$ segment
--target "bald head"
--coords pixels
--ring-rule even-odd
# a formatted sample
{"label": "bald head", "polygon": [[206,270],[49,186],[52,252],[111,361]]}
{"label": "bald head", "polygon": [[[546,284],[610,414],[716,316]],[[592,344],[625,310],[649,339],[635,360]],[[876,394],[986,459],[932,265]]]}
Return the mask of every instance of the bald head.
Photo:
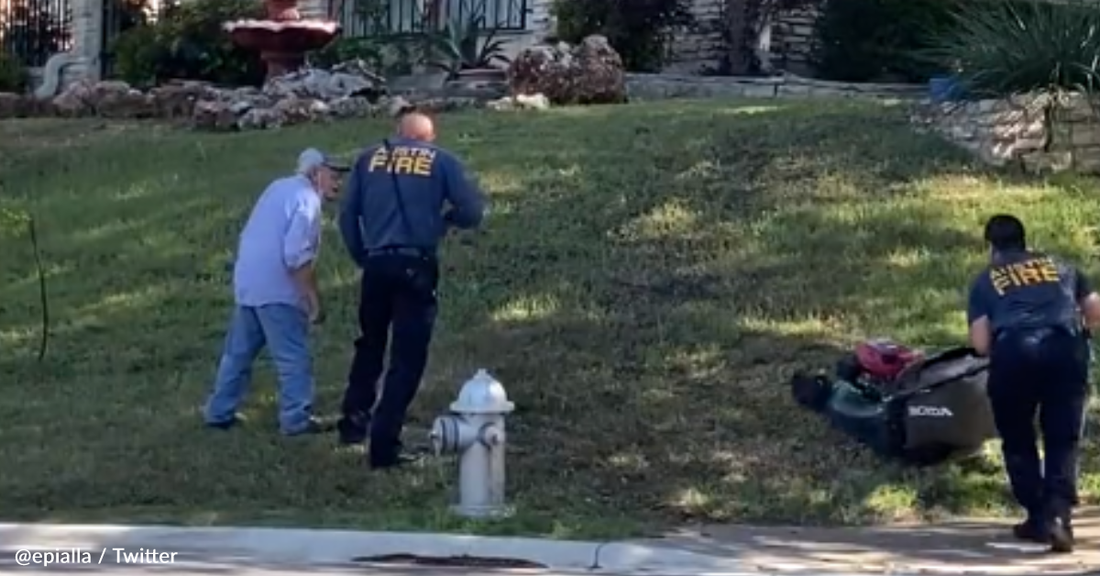
{"label": "bald head", "polygon": [[434,125],[431,119],[423,113],[416,112],[412,112],[404,115],[400,118],[398,126],[398,133],[400,137],[428,142],[434,141],[436,135]]}

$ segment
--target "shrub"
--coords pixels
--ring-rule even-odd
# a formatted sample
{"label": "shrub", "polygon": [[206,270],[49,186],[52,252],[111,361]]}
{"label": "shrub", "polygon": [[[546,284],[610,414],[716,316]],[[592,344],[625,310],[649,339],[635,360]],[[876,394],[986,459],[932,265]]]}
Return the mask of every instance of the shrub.
{"label": "shrub", "polygon": [[575,43],[592,34],[603,34],[621,55],[628,70],[649,72],[659,70],[668,58],[673,29],[690,26],[695,22],[689,10],[690,2],[686,0],[555,0],[552,11],[557,20],[557,34],[565,41]]}
{"label": "shrub", "polygon": [[353,38],[337,38],[322,49],[311,53],[308,59],[313,66],[326,67],[353,59],[360,59],[366,62],[375,70],[380,70],[383,58],[383,48],[381,42],[374,38],[368,37],[357,37]]}
{"label": "shrub", "polygon": [[309,59],[311,65],[324,68],[351,60],[360,59],[367,63],[373,71],[386,76],[410,74],[422,58],[415,56],[419,45],[428,41],[418,36],[388,35],[384,36],[338,38],[322,49],[311,53]]}
{"label": "shrub", "polygon": [[157,30],[151,25],[140,25],[124,32],[117,37],[112,45],[111,50],[115,74],[124,80],[136,86],[143,86],[155,84],[161,71],[161,65],[168,57],[168,48],[158,40]]}
{"label": "shrub", "polygon": [[223,23],[231,20],[264,17],[263,4],[258,0],[189,0],[170,4],[154,23],[138,25],[122,33],[112,44],[110,51],[115,60],[116,72],[124,80],[137,85],[146,85],[172,78],[208,81],[228,85],[259,85],[263,82],[264,66],[257,53],[236,47],[222,28]]}
{"label": "shrub", "polygon": [[1100,7],[1077,0],[1064,0],[1058,4],[1036,0],[1011,3],[986,1],[962,4],[952,12],[952,26],[934,37],[931,46],[923,53],[928,59],[946,69],[953,69],[967,92],[977,96],[1001,96],[1026,92],[1057,92],[1071,90],[1096,93],[1100,85]]}
{"label": "shrub", "polygon": [[815,30],[816,42],[814,57],[817,72],[822,78],[852,82],[895,80],[922,82],[938,72],[937,64],[917,55],[929,47],[933,36],[950,25],[952,7],[961,0],[829,0],[825,4]]}
{"label": "shrub", "polygon": [[26,68],[17,60],[12,56],[4,54],[0,54],[0,92],[23,92],[26,88],[28,78]]}

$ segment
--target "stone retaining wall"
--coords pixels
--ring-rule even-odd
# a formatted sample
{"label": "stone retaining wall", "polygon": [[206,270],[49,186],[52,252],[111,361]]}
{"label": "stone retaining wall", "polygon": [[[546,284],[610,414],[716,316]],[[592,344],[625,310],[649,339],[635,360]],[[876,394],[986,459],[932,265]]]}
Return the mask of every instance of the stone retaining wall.
{"label": "stone retaining wall", "polygon": [[1030,172],[1053,172],[1069,170],[1100,175],[1100,102],[1091,102],[1078,94],[1060,102],[1046,96],[1024,95],[1012,98],[932,105],[924,104],[914,116],[914,122],[921,128],[931,130],[977,155],[982,161],[995,166],[1017,165]]}
{"label": "stone retaining wall", "polygon": [[920,85],[902,84],[857,84],[807,79],[792,75],[770,78],[729,77],[713,76],[696,76],[684,74],[642,74],[628,73],[626,77],[627,93],[631,101],[688,98],[756,97],[761,98],[823,96],[917,98],[926,93],[926,87]]}

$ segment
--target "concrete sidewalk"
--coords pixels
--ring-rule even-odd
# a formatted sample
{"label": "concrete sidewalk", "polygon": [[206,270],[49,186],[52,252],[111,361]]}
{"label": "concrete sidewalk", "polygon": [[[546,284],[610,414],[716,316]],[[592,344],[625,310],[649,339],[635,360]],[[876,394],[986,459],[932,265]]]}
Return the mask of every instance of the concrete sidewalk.
{"label": "concrete sidewalk", "polygon": [[1022,545],[1004,537],[1007,525],[973,521],[958,521],[940,525],[861,529],[824,529],[715,526],[680,531],[664,539],[626,542],[587,542],[410,533],[388,533],[301,529],[80,525],[0,524],[0,568],[10,564],[20,550],[80,549],[94,552],[112,563],[116,547],[132,553],[141,548],[176,554],[176,562],[218,563],[242,566],[346,566],[375,562],[394,556],[441,560],[441,564],[476,567],[481,571],[508,568],[633,575],[750,575],[786,573],[855,575],[874,574],[1062,574],[1100,571],[1100,512],[1093,510],[1083,514],[1078,528],[1079,552],[1069,556],[1046,555],[1041,547]]}
{"label": "concrete sidewalk", "polygon": [[709,559],[712,567],[735,563],[743,570],[773,573],[855,573],[952,574],[967,573],[990,574],[1021,574],[1100,573],[1100,508],[1079,509],[1075,522],[1076,552],[1071,555],[1048,554],[1045,546],[1018,542],[1010,536],[1012,522],[983,519],[958,519],[942,523],[863,528],[826,528],[766,527],[727,525],[702,526],[678,531],[662,539],[641,542],[657,549],[693,552]]}

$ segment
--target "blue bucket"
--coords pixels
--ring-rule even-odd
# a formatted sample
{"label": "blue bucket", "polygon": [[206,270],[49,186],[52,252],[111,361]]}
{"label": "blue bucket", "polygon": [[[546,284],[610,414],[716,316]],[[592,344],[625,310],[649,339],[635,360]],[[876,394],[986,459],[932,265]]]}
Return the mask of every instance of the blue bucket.
{"label": "blue bucket", "polygon": [[929,79],[928,83],[930,100],[935,103],[939,103],[948,102],[960,99],[962,95],[962,90],[961,85],[956,76],[937,76]]}

